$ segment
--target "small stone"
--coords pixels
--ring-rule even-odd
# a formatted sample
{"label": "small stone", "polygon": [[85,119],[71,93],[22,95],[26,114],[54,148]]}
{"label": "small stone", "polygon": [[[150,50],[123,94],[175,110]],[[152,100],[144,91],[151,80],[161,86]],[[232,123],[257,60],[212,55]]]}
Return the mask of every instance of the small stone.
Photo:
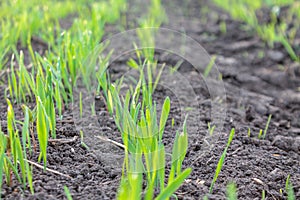
{"label": "small stone", "polygon": [[284,58],[285,57],[284,54],[279,51],[271,50],[267,52],[268,57],[272,60],[276,62],[281,62]]}
{"label": "small stone", "polygon": [[268,178],[273,181],[277,181],[282,179],[284,176],[284,175],[280,169],[276,168],[271,172],[269,173]]}
{"label": "small stone", "polygon": [[290,128],[290,122],[287,120],[280,120],[279,122],[279,126],[282,127],[286,128]]}
{"label": "small stone", "polygon": [[43,187],[45,190],[50,190],[54,188],[52,187],[54,186],[46,185]]}
{"label": "small stone", "polygon": [[265,115],[267,113],[268,109],[267,110],[266,106],[259,102],[258,101],[255,105],[255,108],[256,112],[260,114],[261,115]]}
{"label": "small stone", "polygon": [[235,58],[231,57],[228,57],[218,56],[216,60],[216,62],[223,66],[232,66],[238,64],[238,62]]}
{"label": "small stone", "polygon": [[205,181],[200,179],[197,179],[196,182],[198,185],[204,185],[205,183]]}
{"label": "small stone", "polygon": [[246,176],[249,176],[253,173],[252,172],[251,170],[247,170],[245,173]]}

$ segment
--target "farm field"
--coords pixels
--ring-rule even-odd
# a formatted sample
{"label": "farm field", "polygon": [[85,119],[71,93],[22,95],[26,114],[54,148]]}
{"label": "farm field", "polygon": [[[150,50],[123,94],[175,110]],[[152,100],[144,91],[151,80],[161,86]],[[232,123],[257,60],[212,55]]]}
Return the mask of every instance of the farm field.
{"label": "farm field", "polygon": [[170,199],[282,199],[295,200],[300,198],[300,4],[297,0],[258,1],[242,0],[188,0],[184,1],[152,0],[143,1],[133,0],[73,0],[27,0],[2,0],[0,4],[0,169],[1,199],[155,199],[159,200]]}

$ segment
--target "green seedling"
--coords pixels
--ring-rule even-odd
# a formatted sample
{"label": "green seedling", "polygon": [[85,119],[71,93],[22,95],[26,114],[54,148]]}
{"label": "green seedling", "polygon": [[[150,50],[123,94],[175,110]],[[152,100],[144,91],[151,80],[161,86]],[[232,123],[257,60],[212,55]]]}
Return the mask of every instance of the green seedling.
{"label": "green seedling", "polygon": [[247,134],[250,139],[251,136],[251,131],[250,127],[248,127],[248,131]]}
{"label": "green seedling", "polygon": [[219,26],[219,28],[222,34],[226,34],[227,30],[226,22],[224,21],[222,21]]}
{"label": "green seedling", "polygon": [[203,74],[203,75],[205,78],[208,77],[209,74],[211,70],[215,63],[216,57],[217,56],[212,56],[212,57]]}
{"label": "green seedling", "polygon": [[[165,169],[165,152],[162,140],[164,130],[170,109],[170,99],[166,98],[163,106],[159,124],[157,122],[156,105],[152,103],[152,98],[153,88],[150,81],[146,83],[143,70],[140,70],[140,77],[136,88],[131,93],[128,91],[123,103],[121,101],[118,95],[118,86],[111,85],[109,90],[112,98],[107,100],[107,102],[112,101],[111,105],[114,105],[116,123],[121,133],[125,147],[125,156],[123,174],[118,195],[118,199],[127,199],[129,193],[133,199],[141,199],[143,173],[146,173],[147,188],[145,189],[144,196],[145,199],[153,199],[154,189],[159,185],[161,193],[157,198],[162,199],[169,198],[179,186],[191,171],[190,169],[181,172],[181,164],[185,155],[187,144],[187,135],[185,125],[182,134],[177,133],[173,148],[172,159],[172,165],[167,187],[164,183]],[[137,104],[140,91],[142,94],[142,102]],[[151,73],[149,76],[150,68],[148,64],[147,68],[148,72],[148,79],[152,79]],[[143,156],[145,160],[145,165],[142,161]]]}
{"label": "green seedling", "polygon": [[84,138],[83,140],[84,137],[83,132],[81,129],[80,131],[81,145],[83,147],[88,150],[89,150],[89,148],[84,142]]}
{"label": "green seedling", "polygon": [[[16,128],[16,122],[13,108],[11,102],[7,99],[8,108],[7,115],[7,122],[8,136],[6,136],[1,132],[2,136],[1,137],[1,143],[4,145],[2,151],[6,152],[7,156],[5,156],[3,163],[3,169],[4,169],[7,182],[10,185],[12,177],[12,171],[14,173],[20,183],[22,183],[24,190],[26,189],[26,184],[28,183],[31,191],[33,194],[32,173],[30,169],[29,170],[29,165],[26,158],[26,138],[28,135],[29,114],[25,115],[25,121],[21,124],[23,124],[22,133],[22,142],[19,136],[18,130]],[[18,166],[22,174],[21,178],[18,173]],[[12,163],[10,159],[12,159]]]}
{"label": "green seedling", "polygon": [[[22,51],[20,53],[20,57],[18,54],[16,50],[15,49],[15,54],[12,55],[11,62],[10,74],[8,77],[8,90],[10,94],[10,97],[18,103],[25,102],[27,102],[27,98],[25,97],[29,97],[31,102],[32,98],[32,93],[34,90],[34,82],[32,77],[28,71],[27,70],[24,64],[24,55]],[[14,58],[16,54],[17,61],[19,66],[19,70],[15,70],[14,67]]]}
{"label": "green seedling", "polygon": [[67,199],[68,200],[72,200],[73,199],[70,192],[69,188],[66,186],[64,186],[64,191],[66,195]]}
{"label": "green seedling", "polygon": [[262,50],[261,49],[258,53],[258,58],[261,59],[265,57],[265,52]]}
{"label": "green seedling", "polygon": [[155,44],[155,31],[154,29],[150,29],[148,28],[156,27],[160,27],[162,23],[166,21],[166,16],[165,11],[162,5],[161,0],[152,0],[147,14],[144,19],[143,17],[140,23],[140,27],[143,29],[137,29],[137,34],[140,40],[142,46],[146,48],[142,49],[144,57],[151,62],[155,61],[154,60],[154,54],[155,48],[154,50]]}
{"label": "green seedling", "polygon": [[[142,56],[146,57],[142,51],[139,50],[135,44],[134,43],[135,52],[138,59],[138,64],[135,60],[131,59],[127,62],[127,65],[132,68],[139,71],[140,75],[139,82],[136,84],[140,86],[135,88],[137,89],[136,90],[134,95],[135,99],[139,99],[139,94],[141,90],[146,89],[145,87],[147,84],[147,93],[143,93],[143,95],[145,95],[149,97],[153,94],[158,84],[163,71],[165,66],[165,62],[160,68],[160,70],[157,70],[158,66],[157,67],[157,62],[152,59],[149,60],[146,58],[142,62]],[[147,98],[145,98],[150,101],[152,100]],[[156,75],[155,79],[154,80],[154,75]],[[145,70],[146,72],[143,71]],[[147,73],[147,78],[146,76]],[[143,102],[146,103],[148,102]]]}
{"label": "green seedling", "polygon": [[6,47],[4,50],[3,48],[2,55],[0,55],[0,71],[2,71],[4,66],[5,66],[4,63],[7,63],[8,59],[6,58],[5,57],[5,56],[8,52],[9,51],[9,47]]}
{"label": "green seedling", "polygon": [[[26,186],[26,185],[25,174],[32,194],[34,193],[33,187],[32,174],[32,170],[31,170],[27,161],[27,157],[26,152],[27,146],[31,152],[30,134],[29,133],[30,113],[28,108],[25,108],[25,115],[24,122],[21,124],[23,125],[22,130],[22,148],[20,143],[19,145],[19,151],[20,157],[19,155],[20,160],[21,170],[22,170],[23,182],[24,190]],[[23,153],[23,158],[21,158],[21,156]]]}
{"label": "green seedling", "polygon": [[270,114],[267,121],[264,131],[263,136],[262,138],[265,139],[269,126],[272,116],[271,114]]}
{"label": "green seedling", "polygon": [[[299,62],[300,58],[295,52],[295,50],[292,45],[294,40],[295,29],[288,29],[287,26],[288,23],[292,24],[295,28],[299,27],[299,20],[300,18],[298,12],[294,10],[300,9],[295,0],[287,1],[267,1],[263,0],[251,1],[243,1],[221,0],[214,0],[214,3],[221,7],[225,10],[230,13],[233,18],[245,22],[249,28],[257,33],[259,37],[263,40],[271,47],[273,47],[275,42],[278,42],[282,44],[292,59]],[[273,8],[270,16],[271,20],[267,23],[259,24],[256,14],[259,9],[264,6],[271,7]],[[286,17],[282,20],[280,20],[284,22],[278,22],[277,18],[280,12],[280,6],[283,6],[288,4],[290,16]]]}
{"label": "green seedling", "polygon": [[6,148],[12,153],[7,153],[10,154],[11,154],[16,167],[17,159],[16,147],[15,140],[15,125],[16,127],[15,121],[15,117],[13,108],[11,103],[9,99],[7,99],[8,108],[7,111],[7,127],[9,143],[9,148]]}
{"label": "green seedling", "polygon": [[284,189],[280,188],[279,192],[282,197],[283,194],[283,190]]}
{"label": "green seedling", "polygon": [[265,200],[266,199],[265,190],[262,190],[262,200]]}
{"label": "green seedling", "polygon": [[287,195],[287,199],[290,200],[294,200],[296,199],[295,196],[294,192],[293,187],[290,181],[290,176],[289,174],[286,180],[285,188]]}
{"label": "green seedling", "polygon": [[[47,154],[47,142],[50,136],[56,138],[56,116],[62,117],[64,106],[73,101],[73,90],[81,74],[85,86],[89,87],[89,78],[94,71],[84,65],[84,60],[89,54],[100,42],[104,33],[104,24],[113,23],[117,21],[127,8],[125,0],[111,0],[106,2],[95,2],[92,6],[81,1],[66,1],[54,3],[50,1],[45,1],[35,4],[33,0],[26,4],[17,3],[13,4],[9,1],[1,1],[0,15],[1,33],[0,50],[1,48],[0,69],[7,62],[5,56],[13,52],[8,80],[8,97],[14,102],[20,103],[35,102],[37,106],[32,110],[23,104],[24,122],[18,122],[14,119],[14,115],[11,103],[9,101],[8,124],[8,135],[1,134],[0,159],[0,165],[9,185],[11,181],[12,171],[24,187],[26,175],[31,192],[33,193],[31,170],[26,158],[26,148],[31,152],[31,138],[35,149],[36,145],[33,134],[33,123],[36,123],[36,130],[40,150],[39,163],[42,159],[46,168]],[[157,78],[152,85],[148,84],[153,80],[152,74],[143,75],[139,87],[136,91],[143,93],[143,105],[130,110],[130,114],[137,124],[149,123],[154,124],[148,116],[156,116],[151,96],[155,89],[162,71],[158,72]],[[152,0],[147,19],[141,22],[142,27],[160,26],[165,16],[160,0]],[[165,198],[174,192],[188,174],[189,170],[182,172],[178,169],[181,164],[177,163],[173,182],[164,187],[160,178],[160,187],[164,188],[161,198]],[[60,19],[78,11],[78,17],[70,28],[63,31],[59,24]],[[48,51],[42,56],[34,52],[31,44],[31,40],[37,40],[49,46]],[[110,113],[114,113],[113,106],[115,101],[108,90],[110,84],[103,82],[101,86],[109,106],[108,109]],[[28,66],[24,66],[24,56],[22,52],[18,53],[17,46],[18,41],[23,48],[27,45],[32,63]],[[151,197],[151,187],[154,188],[154,183],[159,173],[162,178],[163,170],[149,175],[147,177],[151,185],[146,196]],[[146,44],[153,44],[154,38],[149,31],[146,35],[140,35],[142,41]],[[157,160],[158,154],[155,158],[147,158],[147,168],[153,168],[159,165]],[[153,61],[154,49],[145,50],[146,59]],[[101,67],[106,71],[109,55],[105,58],[101,58]],[[16,123],[20,123],[22,127],[22,141],[16,129]],[[145,62],[145,69],[153,68],[158,63],[152,62]],[[159,130],[163,126],[164,120],[162,120],[155,128]],[[135,148],[145,152],[146,148],[141,145]],[[102,81],[109,80],[105,75],[100,75]],[[100,47],[99,54],[105,49],[106,44]],[[20,69],[15,69],[15,57]],[[140,118],[138,116],[141,111],[145,115]],[[184,134],[179,134],[178,138],[187,136]],[[134,96],[138,100],[136,92]],[[161,145],[158,149],[163,150]],[[147,76],[149,82],[145,81]],[[17,173],[19,169],[21,176]],[[53,10],[58,11],[53,14]],[[180,141],[184,139],[176,139]]]}
{"label": "green seedling", "polygon": [[258,135],[258,139],[262,139],[261,138],[263,134],[263,130],[261,128]]}
{"label": "green seedling", "polygon": [[[128,91],[125,98],[122,102],[118,95],[118,87],[113,85],[110,86],[109,90],[111,94],[115,113],[115,121],[122,135],[123,141],[125,148],[125,156],[123,174],[118,195],[118,199],[141,199],[143,172],[146,176],[147,188],[145,189],[144,196],[145,199],[153,199],[154,191],[158,184],[161,192],[157,199],[165,199],[170,197],[173,193],[182,183],[185,178],[190,174],[191,170],[189,169],[181,171],[182,162],[185,156],[187,145],[186,121],[184,124],[183,133],[177,132],[173,148],[172,157],[172,165],[167,187],[165,184],[164,178],[165,174],[165,152],[162,140],[164,130],[170,109],[170,98],[165,98],[159,123],[157,122],[156,105],[152,103],[152,91],[149,85],[144,85],[141,90],[142,94],[142,103],[138,103],[137,95],[140,88],[140,84],[138,84],[132,94]],[[141,83],[145,80],[142,74],[138,82]],[[144,156],[145,163],[141,160]],[[136,102],[131,100],[136,98]]]}
{"label": "green seedling", "polygon": [[213,187],[215,183],[216,182],[219,175],[223,166],[227,152],[228,149],[233,139],[235,133],[235,129],[232,129],[230,133],[226,148],[224,150],[221,156],[217,165],[217,166],[213,180],[210,186],[209,192],[212,193],[213,191]]}
{"label": "green seedling", "polygon": [[157,200],[161,200],[168,199],[180,186],[183,182],[190,174],[192,170],[190,169],[192,168],[187,168],[189,169],[184,170],[181,174],[177,176],[175,180],[165,188],[166,189],[162,191],[156,199]]}
{"label": "green seedling", "polygon": [[258,136],[258,139],[265,139],[267,131],[268,131],[268,129],[271,119],[272,115],[269,115],[266,125],[264,130],[260,129]]}
{"label": "green seedling", "polygon": [[[8,163],[11,156],[11,151],[9,137],[2,132],[2,130],[0,130],[0,141],[1,145],[0,148],[1,152],[0,157],[1,158],[0,163],[1,167],[0,170],[4,176],[6,180],[7,185],[10,186],[11,186],[12,174],[12,170],[10,166]],[[0,177],[1,183],[0,187],[1,186],[2,188],[2,180],[3,176]],[[11,166],[14,167],[12,164]],[[1,195],[0,197],[1,199]]]}
{"label": "green seedling", "polygon": [[[26,139],[28,143],[26,147],[29,149],[29,153],[31,154],[32,152],[30,136],[31,134],[32,143],[33,141],[34,152],[36,152],[37,144],[35,138],[33,129],[34,125],[34,123],[36,120],[36,107],[31,111],[25,104],[21,105],[25,117],[24,121],[24,125],[22,130],[22,134],[23,146],[24,146],[24,140],[26,144]],[[24,147],[22,148],[26,149]],[[30,135],[29,133],[30,131]]]}
{"label": "green seedling", "polygon": [[172,120],[171,124],[172,128],[174,127],[175,123],[175,119],[173,117]]}
{"label": "green seedling", "polygon": [[[0,128],[0,172],[2,175],[0,177],[0,187],[2,187],[3,177],[3,173],[7,178],[7,175],[10,173],[5,170],[5,154],[7,143],[7,139],[3,132],[2,131],[1,126]],[[1,200],[1,196],[0,194],[0,198]]]}
{"label": "green seedling", "polygon": [[49,127],[47,127],[47,120],[45,112],[45,109],[42,103],[40,98],[38,96],[37,101],[37,131],[38,139],[40,147],[40,151],[39,161],[43,158],[44,167],[44,171],[46,169],[47,157],[47,153],[48,135]]}
{"label": "green seedling", "polygon": [[[25,117],[24,118],[23,126],[22,131],[22,141],[23,149],[26,149],[28,147],[31,152],[30,134],[29,133],[30,120],[29,109],[24,105],[22,105],[22,107],[24,114]],[[27,143],[28,141],[28,145]],[[34,141],[34,138],[33,139]]]}
{"label": "green seedling", "polygon": [[184,61],[185,60],[181,60],[177,62],[175,66],[170,68],[170,73],[173,74],[178,71],[179,67],[181,66]]}
{"label": "green seedling", "polygon": [[13,63],[14,61],[14,55],[12,55],[11,64],[11,77],[8,77],[8,82],[10,94],[10,96],[16,98],[16,101],[19,101],[19,98],[17,84],[16,75],[15,75]]}
{"label": "green seedling", "polygon": [[214,124],[211,128],[210,122],[208,122],[208,129],[210,136],[212,136],[216,127]]}
{"label": "green seedling", "polygon": [[[164,185],[165,167],[165,152],[164,147],[161,141],[166,117],[168,115],[169,99],[166,98],[164,105],[159,127],[156,123],[156,106],[153,107],[154,110],[146,109],[146,113],[141,112],[141,120],[136,121],[136,112],[132,112],[133,116],[125,109],[121,108],[124,116],[116,116],[117,119],[128,119],[125,121],[116,121],[121,130],[124,144],[126,148],[124,166],[128,174],[123,173],[118,199],[127,199],[129,194],[131,194],[131,198],[141,199],[142,181],[143,173],[146,174],[147,187],[145,191],[144,199],[153,199],[154,191],[157,182],[160,188],[161,192],[157,197],[157,199],[168,199],[177,189],[182,183],[187,176],[191,173],[191,169],[188,169],[181,171],[182,162],[185,156],[187,145],[187,139],[186,126],[184,122],[183,133],[177,132],[172,153],[172,165],[167,186]],[[127,108],[129,100],[129,94],[127,96],[124,107]],[[145,164],[143,164],[142,159],[143,154],[145,159]],[[135,125],[134,121],[138,122],[139,126]],[[117,107],[116,112],[117,114],[119,111]],[[155,136],[151,134],[156,133]],[[126,133],[132,133],[129,135]]]}
{"label": "green seedling", "polygon": [[54,98],[55,94],[53,86],[54,79],[53,74],[53,72],[51,68],[51,64],[44,60],[42,60],[42,58],[38,56],[38,59],[46,72],[46,76],[44,76],[42,69],[42,67],[39,67],[37,76],[36,81],[37,92],[36,95],[40,100],[45,111],[46,126],[49,127],[49,130],[51,134],[52,138],[56,138],[56,120],[55,105]]}
{"label": "green seedling", "polygon": [[[31,153],[31,139],[35,149],[37,145],[34,138],[33,124],[36,123],[36,131],[38,138],[40,150],[39,162],[42,158],[46,167],[47,142],[50,134],[54,139],[56,136],[56,108],[58,111],[58,116],[62,116],[64,103],[67,105],[73,97],[72,89],[78,78],[78,74],[84,74],[85,80],[89,78],[89,73],[82,64],[84,59],[95,46],[101,41],[104,29],[102,25],[107,22],[114,23],[119,17],[119,13],[126,8],[126,1],[122,0],[112,0],[108,2],[95,3],[90,14],[87,8],[91,5],[79,1],[73,2],[69,1],[56,3],[45,1],[35,4],[33,0],[25,4],[18,2],[13,4],[9,1],[5,1],[1,2],[0,14],[1,34],[0,49],[1,53],[0,60],[0,70],[7,62],[7,55],[12,54],[10,69],[8,70],[8,92],[7,97],[13,101],[19,103],[36,102],[36,107],[31,111],[26,105],[22,105],[24,116],[24,122],[15,121],[14,113],[11,101],[7,100],[8,106],[7,123],[7,136],[1,130],[0,135],[0,166],[1,174],[4,174],[8,185],[12,184],[12,173],[14,173],[17,180],[21,182],[24,189],[27,182],[32,193],[33,193],[31,169],[26,160],[26,151],[28,148]],[[85,13],[79,15],[78,23],[74,23],[70,30],[66,30],[65,36],[61,38],[57,37],[61,32],[58,20],[67,16],[72,13],[82,9]],[[44,43],[50,47],[43,58],[37,53],[34,53],[31,43],[33,39],[41,39],[39,42],[48,41]],[[17,52],[17,42],[20,41],[22,48],[27,45],[32,62],[29,66],[25,66],[23,52]],[[17,131],[16,126],[17,122],[22,125],[22,131]],[[107,64],[107,58],[104,58],[103,65]],[[111,8],[109,13],[104,7]],[[55,14],[50,10],[57,10]],[[93,34],[89,34],[89,30],[92,30]],[[2,177],[1,175],[0,185],[2,185]],[[15,62],[19,68],[16,68]]]}
{"label": "green seedling", "polygon": [[[160,119],[158,125],[156,106],[152,99],[152,95],[158,83],[163,67],[162,68],[153,84],[153,75],[156,71],[157,62],[154,59],[154,46],[155,42],[153,33],[151,29],[141,29],[137,33],[143,46],[147,46],[152,48],[146,48],[142,52],[136,49],[136,53],[139,63],[132,59],[128,61],[128,65],[140,72],[140,76],[135,88],[128,91],[124,99],[121,100],[118,95],[118,86],[110,85],[111,100],[107,98],[107,102],[114,106],[115,117],[115,121],[122,135],[123,142],[125,147],[125,156],[121,182],[118,194],[118,199],[154,199],[154,189],[159,188],[161,193],[155,198],[160,199],[169,199],[177,189],[183,182],[186,177],[191,173],[191,169],[181,170],[182,162],[185,156],[187,147],[187,139],[186,122],[185,120],[182,134],[177,131],[173,147],[172,156],[172,164],[167,185],[165,185],[165,151],[162,139],[164,130],[170,109],[170,99],[166,98],[164,102]],[[155,18],[161,14],[160,0],[153,0],[150,9],[150,20],[142,21],[142,28],[148,27],[159,26],[162,18]],[[143,175],[145,173],[146,187],[142,197],[142,190]],[[145,57],[144,63],[141,60],[141,54]],[[147,74],[143,73],[146,68]],[[156,14],[159,10],[159,15]],[[141,96],[141,103],[139,100]]]}
{"label": "green seedling", "polygon": [[237,189],[235,184],[233,183],[231,183],[227,185],[227,191],[226,189],[227,196],[227,200],[235,200],[239,199],[237,197]]}

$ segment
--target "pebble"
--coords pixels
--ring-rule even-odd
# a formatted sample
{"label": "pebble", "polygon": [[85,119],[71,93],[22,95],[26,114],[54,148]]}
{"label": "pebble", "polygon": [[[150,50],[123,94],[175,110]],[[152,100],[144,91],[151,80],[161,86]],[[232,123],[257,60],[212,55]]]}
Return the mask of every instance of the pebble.
{"label": "pebble", "polygon": [[256,112],[260,114],[261,115],[265,115],[268,111],[267,107],[261,103],[257,101],[255,105],[255,108]]}
{"label": "pebble", "polygon": [[246,176],[249,176],[253,173],[252,172],[251,170],[247,170],[245,173]]}
{"label": "pebble", "polygon": [[284,176],[284,175],[280,169],[276,168],[271,172],[269,173],[268,178],[273,181],[277,181],[282,179]]}
{"label": "pebble", "polygon": [[229,57],[217,56],[216,62],[220,64],[222,66],[230,66],[237,65],[238,63],[238,62],[235,58],[231,57]]}
{"label": "pebble", "polygon": [[268,57],[272,60],[276,62],[279,62],[283,60],[285,56],[284,55],[284,54],[279,51],[271,50],[267,52]]}

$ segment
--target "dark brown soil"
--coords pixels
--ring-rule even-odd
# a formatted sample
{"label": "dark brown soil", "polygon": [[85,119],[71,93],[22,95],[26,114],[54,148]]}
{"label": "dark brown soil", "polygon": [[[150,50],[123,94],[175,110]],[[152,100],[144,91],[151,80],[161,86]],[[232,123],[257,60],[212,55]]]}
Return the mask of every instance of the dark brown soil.
{"label": "dark brown soil", "polygon": [[[226,89],[226,117],[223,128],[220,132],[215,133],[216,141],[210,152],[203,151],[204,138],[208,131],[207,123],[211,121],[211,111],[210,94],[203,78],[199,77],[192,66],[187,61],[182,64],[178,72],[189,80],[197,98],[192,100],[191,106],[198,111],[189,116],[189,149],[183,166],[193,168],[192,173],[176,193],[178,199],[200,199],[209,192],[209,187],[214,175],[217,163],[226,145],[230,129],[235,127],[236,133],[228,152],[223,169],[214,187],[213,194],[208,195],[209,199],[226,199],[226,185],[234,181],[237,185],[239,199],[261,199],[262,190],[265,190],[267,199],[286,199],[285,186],[286,179],[290,174],[296,198],[300,200],[300,91],[300,65],[291,61],[282,45],[275,45],[274,49],[269,48],[251,32],[244,31],[240,22],[233,21],[228,15],[205,1],[198,1],[193,0],[181,6],[182,1],[164,1],[170,21],[164,27],[184,32],[202,45],[209,53],[217,56],[216,60]],[[122,142],[120,134],[113,121],[100,101],[95,100],[96,116],[91,115],[87,109],[84,113],[82,119],[78,118],[78,113],[70,108],[64,114],[63,120],[57,122],[57,137],[70,139],[77,135],[76,141],[70,143],[50,142],[48,149],[48,160],[47,167],[58,171],[72,178],[68,178],[33,167],[34,195],[30,194],[29,190],[23,191],[21,185],[14,181],[11,188],[4,184],[1,191],[1,197],[5,199],[66,199],[63,186],[67,186],[70,190],[73,199],[115,199],[121,175],[122,149],[110,143],[102,141],[93,136],[101,135],[118,142]],[[181,106],[179,97],[161,83],[155,92],[154,97],[160,107],[165,97],[170,96],[172,105],[170,117],[165,131],[164,142],[169,150],[173,142],[176,128],[180,127],[184,113],[180,110]],[[111,64],[110,71],[112,78],[120,76],[127,72],[126,61],[131,55],[126,55]],[[1,127],[6,133],[6,112],[7,106],[2,92],[0,96]],[[177,55],[165,56],[162,52],[156,51],[159,62],[174,65],[179,59]],[[258,139],[259,130],[264,129],[268,118],[272,114],[271,122],[265,139]],[[79,131],[82,127],[85,136],[84,141],[90,148],[89,150],[81,145]],[[15,112],[18,119],[23,118],[21,108],[15,104]],[[220,21],[225,21],[227,25],[227,33],[220,32]],[[87,108],[94,99],[85,96],[84,104]],[[37,162],[38,153],[34,153],[29,159]],[[171,118],[175,119],[175,127],[171,126]],[[205,14],[205,6],[209,7],[209,12]],[[248,136],[248,128],[251,128],[251,137]],[[186,97],[186,102],[190,102],[190,97]],[[34,39],[32,43],[38,42]]]}

